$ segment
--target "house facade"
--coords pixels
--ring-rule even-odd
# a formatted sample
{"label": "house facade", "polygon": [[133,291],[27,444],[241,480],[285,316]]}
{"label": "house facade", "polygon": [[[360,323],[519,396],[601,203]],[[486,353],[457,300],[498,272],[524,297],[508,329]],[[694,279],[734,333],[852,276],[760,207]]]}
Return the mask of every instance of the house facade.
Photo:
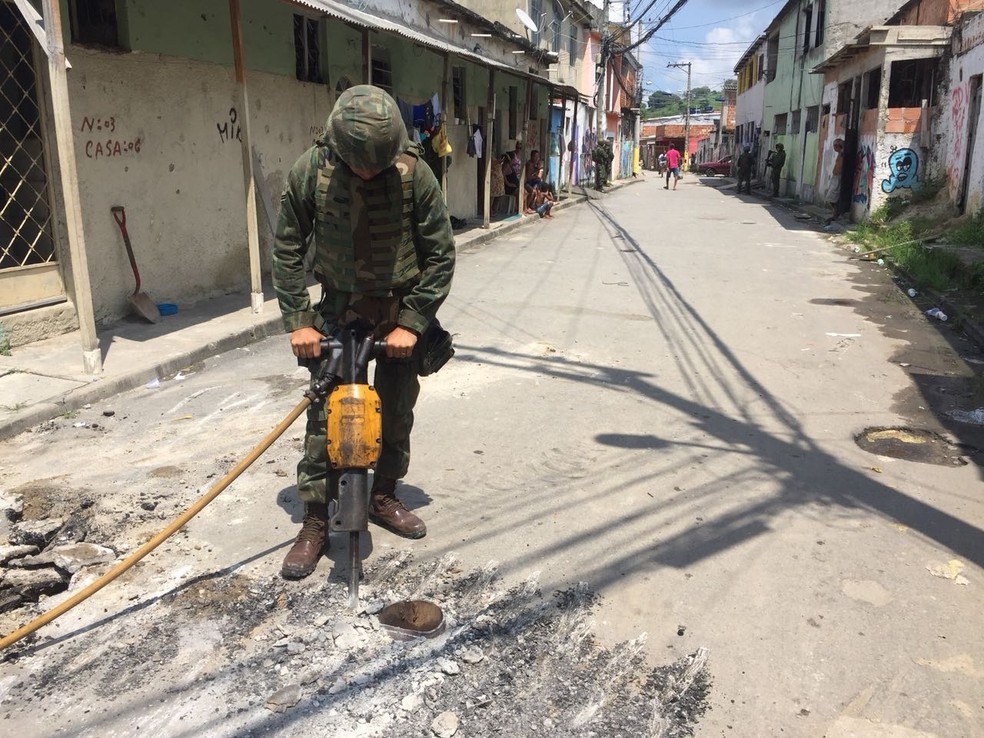
{"label": "house facade", "polygon": [[[852,220],[863,220],[889,198],[913,192],[929,180],[946,178],[948,193],[959,210],[980,208],[981,176],[976,132],[980,115],[980,37],[974,38],[979,17],[964,14],[984,7],[981,1],[910,0],[883,24],[867,28],[815,69],[824,75],[824,114],[821,124],[821,139],[824,143],[818,156],[817,191],[840,191],[841,211],[850,213]],[[842,174],[834,181],[832,142],[836,137],[845,140]],[[954,25],[962,31],[954,35]]]}
{"label": "house facade", "polygon": [[765,156],[760,156],[760,147],[762,139],[766,78],[766,57],[765,48],[766,36],[763,34],[755,39],[739,60],[734,69],[737,80],[735,111],[735,149],[740,152],[744,146],[749,146],[756,161],[759,176],[764,172]]}
{"label": "house facade", "polygon": [[[489,20],[497,27],[526,42],[528,46],[522,60],[533,67],[553,83],[548,104],[530,123],[532,127],[526,151],[538,149],[547,165],[546,177],[557,188],[565,188],[572,178],[576,182],[582,178],[578,143],[595,121],[595,86],[592,35],[600,20],[601,10],[590,3],[571,0],[529,0],[519,3],[503,0],[464,0],[459,3],[442,2],[441,5],[462,7]],[[503,153],[514,148],[517,136],[498,137],[496,152]],[[516,11],[521,10],[537,29],[532,31]]]}
{"label": "house facade", "polygon": [[866,0],[862,4],[845,0],[789,0],[766,29],[765,90],[760,151],[774,151],[777,144],[782,143],[787,155],[780,182],[780,194],[809,201],[823,196],[815,190],[824,86],[822,77],[812,73],[813,69],[869,24],[882,22],[898,8],[898,0]]}
{"label": "house facade", "polygon": [[978,214],[984,207],[984,103],[982,99],[982,82],[984,78],[984,11],[976,15],[967,14],[957,21],[952,37],[951,56],[948,72],[948,94],[942,105],[942,134],[937,155],[942,161],[939,169],[945,172],[948,193],[958,213]]}
{"label": "house facade", "polygon": [[[76,305],[85,300],[96,325],[126,317],[135,282],[111,208],[122,205],[144,289],[158,301],[188,304],[221,294],[247,291],[254,310],[260,307],[283,181],[295,160],[317,138],[338,94],[349,86],[369,81],[390,91],[399,102],[407,124],[443,184],[451,214],[463,219],[488,218],[488,152],[507,150],[518,136],[547,145],[552,104],[575,93],[547,77],[551,62],[525,38],[454,3],[365,2],[357,8],[332,0],[190,0],[106,2],[60,0],[64,45],[69,62],[68,91],[81,214],[77,225],[64,216],[43,39],[32,33],[39,19],[24,18],[26,3],[0,0],[3,40],[0,44],[0,115],[5,166],[0,183],[8,197],[0,235],[0,316],[15,346],[78,326]],[[79,287],[67,245],[69,231],[83,233],[89,288]],[[443,126],[453,150],[450,159],[438,156],[433,146],[433,134]],[[482,158],[467,156],[468,141],[475,131],[483,132]],[[242,39],[237,57],[234,25]]]}

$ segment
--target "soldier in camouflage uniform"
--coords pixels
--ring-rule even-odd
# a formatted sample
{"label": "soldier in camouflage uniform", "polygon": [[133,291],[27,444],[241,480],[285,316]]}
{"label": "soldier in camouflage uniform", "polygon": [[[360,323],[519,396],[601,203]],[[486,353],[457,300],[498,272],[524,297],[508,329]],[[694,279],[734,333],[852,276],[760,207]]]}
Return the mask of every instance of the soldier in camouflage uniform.
{"label": "soldier in camouflage uniform", "polygon": [[[411,145],[394,99],[380,88],[362,84],[342,92],[327,121],[325,135],[292,166],[283,195],[273,254],[273,280],[293,354],[300,358],[318,358],[324,327],[359,320],[366,322],[386,341],[386,356],[377,359],[374,383],[382,404],[382,448],[371,491],[370,520],[408,538],[424,537],[427,527],[395,497],[395,486],[408,470],[413,410],[420,389],[417,371],[420,349],[418,342],[450,290],[455,260],[453,235],[443,194],[418,145]],[[323,401],[309,408],[304,455],[297,469],[298,492],[306,507],[302,528],[282,567],[283,577],[300,578],[313,572],[327,544],[328,494],[325,411]],[[322,300],[312,308],[305,282],[304,257],[312,237],[314,252],[313,272],[322,286]]]}
{"label": "soldier in camouflage uniform", "polygon": [[614,156],[609,142],[605,139],[600,139],[592,153],[592,159],[595,163],[595,170],[596,188],[600,193],[608,181],[611,173],[611,167]]}

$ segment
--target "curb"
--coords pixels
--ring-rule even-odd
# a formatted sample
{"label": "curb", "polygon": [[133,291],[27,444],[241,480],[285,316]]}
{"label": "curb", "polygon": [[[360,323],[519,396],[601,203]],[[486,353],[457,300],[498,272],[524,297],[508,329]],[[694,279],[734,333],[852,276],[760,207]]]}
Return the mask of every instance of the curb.
{"label": "curb", "polygon": [[58,398],[40,402],[5,423],[0,429],[0,440],[10,438],[67,412],[73,411],[147,384],[150,373],[157,378],[176,373],[186,367],[221,353],[233,350],[270,336],[283,333],[281,318],[277,315],[200,347],[178,354],[148,368],[143,368],[106,379],[100,378],[93,379],[91,383],[69,390]]}

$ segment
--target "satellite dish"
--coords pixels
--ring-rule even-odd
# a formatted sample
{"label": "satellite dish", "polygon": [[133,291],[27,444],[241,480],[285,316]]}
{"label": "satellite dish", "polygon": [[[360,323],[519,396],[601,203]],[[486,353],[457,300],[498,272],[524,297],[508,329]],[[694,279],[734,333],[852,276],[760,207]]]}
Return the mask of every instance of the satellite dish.
{"label": "satellite dish", "polygon": [[518,18],[523,25],[533,33],[538,33],[539,31],[537,25],[529,15],[524,11],[518,8],[515,11]]}

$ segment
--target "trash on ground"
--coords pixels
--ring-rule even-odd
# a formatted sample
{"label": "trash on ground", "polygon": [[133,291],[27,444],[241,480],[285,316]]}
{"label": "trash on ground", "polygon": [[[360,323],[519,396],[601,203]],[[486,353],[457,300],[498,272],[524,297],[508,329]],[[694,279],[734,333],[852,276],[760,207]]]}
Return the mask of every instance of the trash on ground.
{"label": "trash on ground", "polygon": [[160,388],[160,380],[155,377],[155,378],[146,383],[145,387],[148,389],[156,389]]}
{"label": "trash on ground", "polygon": [[907,290],[907,294],[912,298],[916,297],[919,293],[914,288],[910,288]]}
{"label": "trash on ground", "polygon": [[852,338],[856,338],[861,336],[861,334],[855,333],[843,333],[827,332],[826,335],[832,337]]}
{"label": "trash on ground", "polygon": [[928,317],[932,318],[936,318],[942,322],[948,321],[948,317],[939,307],[935,307],[926,311],[925,314]]}
{"label": "trash on ground", "polygon": [[970,582],[960,573],[964,570],[965,566],[960,560],[952,559],[945,564],[930,564],[925,567],[933,576],[950,580],[957,584],[965,586]]}

